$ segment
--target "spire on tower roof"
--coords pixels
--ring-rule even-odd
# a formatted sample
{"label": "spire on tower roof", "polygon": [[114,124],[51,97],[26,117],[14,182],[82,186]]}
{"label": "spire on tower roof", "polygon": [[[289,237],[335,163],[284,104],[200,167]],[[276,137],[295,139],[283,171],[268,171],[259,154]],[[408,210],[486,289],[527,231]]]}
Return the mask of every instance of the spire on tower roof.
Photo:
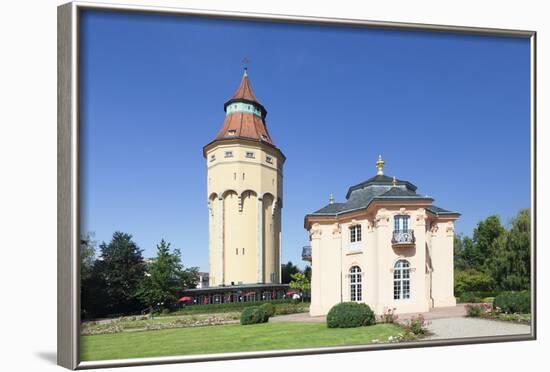
{"label": "spire on tower roof", "polygon": [[229,101],[238,100],[244,100],[254,102],[259,104],[260,103],[255,96],[253,91],[251,87],[250,81],[248,75],[247,67],[245,67],[244,70],[242,79],[240,84],[237,90]]}

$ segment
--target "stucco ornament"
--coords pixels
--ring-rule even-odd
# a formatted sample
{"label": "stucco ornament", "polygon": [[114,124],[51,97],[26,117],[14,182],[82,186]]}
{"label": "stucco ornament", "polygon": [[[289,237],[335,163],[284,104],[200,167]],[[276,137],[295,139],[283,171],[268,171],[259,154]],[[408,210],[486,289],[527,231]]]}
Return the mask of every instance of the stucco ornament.
{"label": "stucco ornament", "polygon": [[454,223],[452,222],[447,222],[446,231],[447,235],[453,235],[454,233]]}
{"label": "stucco ornament", "polygon": [[385,208],[381,208],[378,212],[375,217],[375,225],[376,227],[387,226],[390,220],[390,216]]}
{"label": "stucco ornament", "polygon": [[337,223],[334,223],[333,226],[332,234],[334,238],[338,238],[341,237],[341,225]]}
{"label": "stucco ornament", "polygon": [[426,213],[422,210],[419,210],[417,215],[416,216],[416,222],[417,226],[425,226],[427,217]]}
{"label": "stucco ornament", "polygon": [[433,236],[437,235],[437,234],[439,227],[437,223],[436,222],[432,222],[430,229],[430,231],[432,235]]}
{"label": "stucco ornament", "polygon": [[322,234],[321,224],[315,223],[310,230],[310,239],[320,239]]}

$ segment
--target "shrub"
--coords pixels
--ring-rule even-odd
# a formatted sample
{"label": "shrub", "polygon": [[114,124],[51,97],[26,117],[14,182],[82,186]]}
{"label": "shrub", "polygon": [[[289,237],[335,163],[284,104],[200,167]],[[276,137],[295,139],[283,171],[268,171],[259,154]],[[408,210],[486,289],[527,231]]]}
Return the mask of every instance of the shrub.
{"label": "shrub", "polygon": [[275,312],[275,307],[273,304],[269,303],[265,303],[260,306],[260,307],[264,309],[267,314],[268,317],[270,317],[274,316]]}
{"label": "shrub", "polygon": [[410,333],[416,336],[425,334],[428,332],[427,328],[429,324],[429,322],[425,320],[423,316],[419,313],[417,317],[413,316],[406,324],[402,325],[403,328],[405,332],[405,334]]}
{"label": "shrub", "polygon": [[395,323],[398,318],[398,315],[396,314],[395,313],[396,308],[387,308],[384,312],[380,317],[380,322],[385,323]]}
{"label": "shrub", "polygon": [[485,299],[491,297],[495,297],[496,293],[495,292],[487,291],[478,291],[476,292],[464,292],[459,295],[457,299],[458,303],[472,303],[491,302],[489,301],[485,301]]}
{"label": "shrub", "polygon": [[511,291],[509,292],[503,292],[495,297],[494,302],[494,307],[502,312],[507,313],[530,313],[530,291],[525,291],[515,292]]}
{"label": "shrub", "polygon": [[362,303],[348,302],[344,302],[336,305],[331,308],[327,315],[327,326],[330,328],[347,328],[372,325],[375,324],[375,315],[368,305]]}
{"label": "shrub", "polygon": [[472,305],[470,304],[466,305],[467,316],[470,317],[480,317],[484,315],[492,312],[492,305],[488,303],[481,303],[483,304],[478,304]]}
{"label": "shrub", "polygon": [[463,303],[477,303],[481,302],[481,298],[473,292],[465,292],[460,295],[458,299],[458,302]]}
{"label": "shrub", "polygon": [[463,271],[455,271],[454,278],[454,285],[455,293],[461,294],[465,292],[485,291],[489,291],[493,289],[494,285],[494,280],[488,274],[472,269]]}
{"label": "shrub", "polygon": [[240,320],[240,324],[243,325],[253,324],[264,323],[268,321],[269,317],[265,309],[259,306],[254,307],[249,307],[244,309],[241,314]]}

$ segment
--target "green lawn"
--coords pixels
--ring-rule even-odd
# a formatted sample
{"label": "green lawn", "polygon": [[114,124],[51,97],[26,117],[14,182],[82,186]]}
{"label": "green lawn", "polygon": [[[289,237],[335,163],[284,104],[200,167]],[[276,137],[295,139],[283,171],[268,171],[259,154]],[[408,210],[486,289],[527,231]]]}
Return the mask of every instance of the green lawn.
{"label": "green lawn", "polygon": [[243,326],[236,324],[176,329],[85,336],[81,336],[81,357],[83,361],[182,355],[271,350],[278,349],[293,349],[315,347],[369,344],[375,339],[386,341],[389,336],[394,336],[402,331],[398,326],[391,324],[381,324],[365,327],[342,329],[330,329],[323,323],[275,322]]}

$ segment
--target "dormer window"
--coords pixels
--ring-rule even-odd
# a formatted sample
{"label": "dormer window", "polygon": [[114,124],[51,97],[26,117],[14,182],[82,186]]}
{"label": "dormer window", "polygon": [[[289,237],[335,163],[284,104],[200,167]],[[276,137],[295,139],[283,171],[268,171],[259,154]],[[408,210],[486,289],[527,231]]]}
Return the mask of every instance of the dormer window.
{"label": "dormer window", "polygon": [[352,243],[356,243],[361,241],[362,239],[361,225],[355,225],[350,227],[350,242]]}
{"label": "dormer window", "polygon": [[266,135],[262,134],[261,136],[262,140],[263,140],[267,141],[268,139]]}
{"label": "dormer window", "polygon": [[232,136],[236,135],[236,130],[228,130],[228,135]]}
{"label": "dormer window", "polygon": [[233,156],[233,151],[225,151],[225,158],[232,158]]}
{"label": "dormer window", "polygon": [[255,156],[254,152],[246,152],[246,158],[255,158]]}

